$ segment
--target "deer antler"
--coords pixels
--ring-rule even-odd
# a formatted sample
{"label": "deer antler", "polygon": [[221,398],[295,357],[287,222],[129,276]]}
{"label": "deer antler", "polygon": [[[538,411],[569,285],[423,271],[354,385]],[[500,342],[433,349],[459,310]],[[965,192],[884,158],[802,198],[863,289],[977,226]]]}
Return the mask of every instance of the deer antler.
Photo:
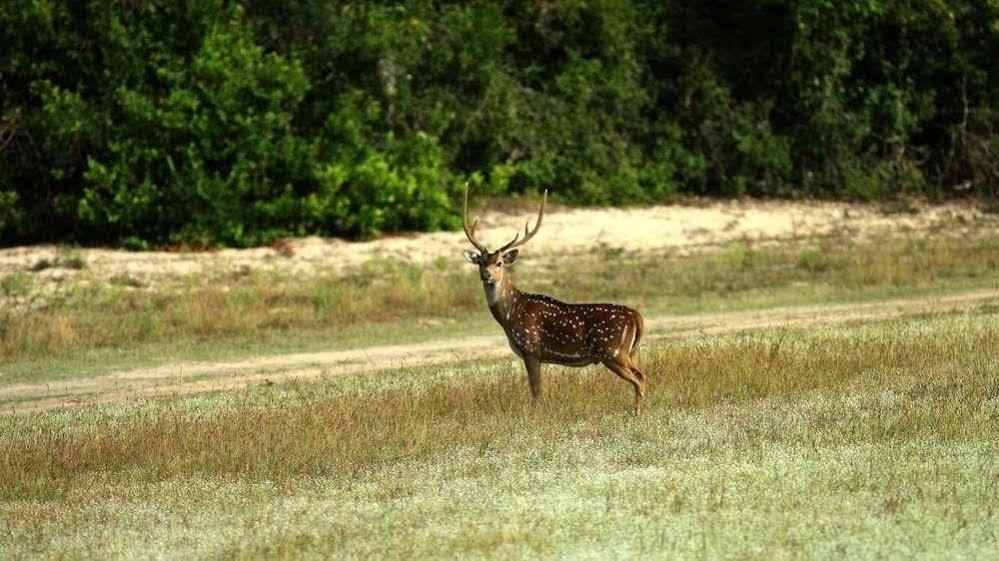
{"label": "deer antler", "polygon": [[463,228],[470,243],[482,253],[488,253],[486,246],[475,239],[475,229],[478,223],[478,219],[475,219],[470,227],[467,222],[468,187],[468,182],[465,183],[464,202],[462,220]]}
{"label": "deer antler", "polygon": [[518,233],[512,241],[502,247],[498,251],[501,253],[523,245],[535,236],[539,230],[542,222],[547,196],[547,188],[544,192],[537,221],[533,229],[529,229],[529,220],[525,221],[525,226],[524,230],[525,238],[518,242],[520,234]]}

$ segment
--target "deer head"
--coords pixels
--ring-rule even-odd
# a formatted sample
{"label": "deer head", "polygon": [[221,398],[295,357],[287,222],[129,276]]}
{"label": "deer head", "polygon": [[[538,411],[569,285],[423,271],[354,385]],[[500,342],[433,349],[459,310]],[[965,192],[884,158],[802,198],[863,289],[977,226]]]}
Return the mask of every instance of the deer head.
{"label": "deer head", "polygon": [[477,250],[464,250],[465,259],[479,267],[480,278],[487,287],[502,284],[507,279],[506,269],[517,260],[519,253],[518,247],[524,245],[537,234],[542,223],[547,196],[547,189],[544,192],[537,221],[533,229],[530,228],[529,220],[525,222],[524,233],[525,237],[521,240],[519,231],[513,240],[493,252],[475,238],[475,230],[478,224],[477,218],[469,226],[467,217],[468,186],[466,182],[465,187],[462,220],[464,230],[468,239]]}

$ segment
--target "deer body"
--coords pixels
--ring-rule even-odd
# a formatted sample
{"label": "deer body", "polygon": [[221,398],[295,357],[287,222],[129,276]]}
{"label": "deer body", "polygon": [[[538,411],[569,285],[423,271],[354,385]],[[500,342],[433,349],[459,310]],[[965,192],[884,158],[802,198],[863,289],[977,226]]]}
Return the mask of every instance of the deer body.
{"label": "deer body", "polygon": [[537,356],[542,362],[574,366],[583,366],[615,358],[623,352],[630,355],[637,349],[642,333],[642,317],[637,311],[623,306],[608,304],[569,304],[544,295],[523,293],[513,288],[507,296],[508,303],[497,303],[490,307],[493,316],[505,331],[511,347],[518,356]]}
{"label": "deer body", "polygon": [[490,252],[474,238],[475,221],[470,228],[467,224],[467,185],[463,223],[470,241],[479,251],[465,250],[466,259],[478,266],[489,309],[506,334],[511,348],[525,362],[533,398],[540,398],[541,364],[548,363],[577,367],[600,363],[633,385],[635,392],[635,412],[640,415],[646,386],[645,378],[634,361],[645,328],[641,313],[628,307],[611,304],[569,304],[544,295],[524,293],[517,289],[506,269],[516,261],[519,252],[515,247],[528,241],[539,230],[544,209],[543,200],[537,224],[530,233],[525,225],[526,237],[517,245],[518,238],[494,252]]}

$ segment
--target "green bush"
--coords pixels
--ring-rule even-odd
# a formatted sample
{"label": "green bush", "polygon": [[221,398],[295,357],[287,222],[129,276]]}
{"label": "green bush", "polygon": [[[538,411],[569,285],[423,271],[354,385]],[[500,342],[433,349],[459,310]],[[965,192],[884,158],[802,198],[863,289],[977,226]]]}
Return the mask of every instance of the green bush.
{"label": "green bush", "polygon": [[311,142],[297,135],[292,125],[293,113],[310,85],[299,64],[265,52],[255,44],[247,27],[238,18],[209,27],[203,42],[187,65],[168,64],[151,69],[169,93],[165,96],[145,88],[118,87],[112,96],[117,117],[110,128],[115,141],[108,143],[105,153],[89,158],[83,177],[87,186],[78,202],[77,216],[81,228],[97,232],[114,232],[154,239],[168,232],[176,240],[243,245],[265,242],[274,237],[297,232],[302,219],[296,202],[295,183],[311,172],[314,150]]}
{"label": "green bush", "polygon": [[809,196],[878,199],[906,194],[995,196],[999,185],[999,67],[999,5],[961,0],[884,3],[868,0],[654,2],[646,0],[454,2],[364,0],[350,3],[211,0],[203,2],[9,0],[0,6],[0,178],[0,243],[52,240],[116,243],[138,249],[169,243],[245,246],[289,235],[319,234],[364,237],[391,230],[456,228],[455,200],[465,179],[474,182],[478,194],[526,193],[548,188],[560,201],[581,204],[651,203],[685,193],[710,196]]}

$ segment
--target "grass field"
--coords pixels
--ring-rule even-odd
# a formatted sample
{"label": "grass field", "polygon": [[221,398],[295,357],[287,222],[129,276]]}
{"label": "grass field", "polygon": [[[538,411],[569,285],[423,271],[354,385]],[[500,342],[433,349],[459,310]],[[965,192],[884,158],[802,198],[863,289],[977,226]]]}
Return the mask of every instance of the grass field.
{"label": "grass field", "polygon": [[[956,312],[649,340],[640,358],[651,384],[645,416],[630,416],[631,389],[604,369],[545,368],[544,401],[533,407],[521,365],[512,358],[466,361],[187,396],[0,417],[0,558],[80,559],[101,558],[524,558],[831,559],[994,558],[999,551],[999,298]],[[322,275],[296,282],[250,275],[233,280],[223,292],[213,280],[142,292],[119,286],[64,291],[57,299],[35,292],[24,276],[1,285],[24,301],[47,298],[45,306],[10,313],[0,335],[5,360],[0,385],[97,375],[111,368],[184,360],[214,359],[446,336],[460,338],[492,330],[471,271],[446,265],[423,268],[385,263],[346,279]],[[620,254],[527,263],[517,273],[522,285],[574,299],[626,299],[652,315],[948,294],[974,288],[999,288],[999,246],[990,231],[964,238],[900,236],[867,242],[805,239],[773,247],[739,243],[688,256]],[[121,328],[146,320],[149,330]]]}
{"label": "grass field", "polygon": [[999,322],[994,308],[968,314],[931,316],[900,321],[661,343],[646,350],[644,360],[654,384],[646,416],[637,420],[627,414],[630,397],[624,384],[599,369],[549,369],[544,403],[530,406],[520,371],[509,361],[400,372],[189,398],[0,420],[0,454],[4,474],[0,550],[5,558],[36,555],[43,558],[146,557],[295,558],[489,556],[607,557],[621,554],[689,558],[989,558],[999,551]]}
{"label": "grass field", "polygon": [[[286,271],[234,274],[227,269],[147,287],[92,281],[84,270],[80,280],[61,284],[55,292],[45,289],[26,271],[0,278],[0,293],[7,295],[0,308],[0,384],[32,380],[58,380],[141,365],[362,346],[389,341],[418,341],[456,333],[479,334],[495,331],[473,271],[457,256],[454,261],[425,267],[394,261],[374,262],[347,274],[321,270],[305,277]],[[631,253],[603,250],[580,254],[533,257],[528,253],[514,275],[522,289],[552,294],[570,301],[617,301],[640,308],[647,316],[930,295],[999,285],[999,232],[994,221],[962,237],[944,232],[911,232],[857,241],[849,237],[804,238],[777,245],[732,242],[710,251],[683,256],[667,253]]]}

